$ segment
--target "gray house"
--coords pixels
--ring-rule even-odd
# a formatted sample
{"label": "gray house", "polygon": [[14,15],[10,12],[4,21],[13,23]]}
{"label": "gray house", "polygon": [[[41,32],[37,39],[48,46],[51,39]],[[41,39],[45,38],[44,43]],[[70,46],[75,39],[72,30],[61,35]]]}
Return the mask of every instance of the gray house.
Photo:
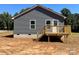
{"label": "gray house", "polygon": [[45,34],[49,36],[52,35],[53,36],[57,35],[55,36],[61,36],[69,34],[70,32],[68,28],[70,28],[70,26],[66,25],[65,24],[66,17],[48,8],[40,5],[36,5],[30,8],[18,15],[12,18],[13,20],[14,18],[14,37],[23,37],[34,38],[38,38],[44,35]]}

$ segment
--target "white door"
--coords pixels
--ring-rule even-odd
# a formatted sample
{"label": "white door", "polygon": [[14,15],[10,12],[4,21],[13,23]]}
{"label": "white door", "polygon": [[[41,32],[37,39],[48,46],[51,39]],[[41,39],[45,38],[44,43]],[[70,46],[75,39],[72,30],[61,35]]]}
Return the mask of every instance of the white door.
{"label": "white door", "polygon": [[52,23],[53,27],[52,25],[52,31],[53,33],[57,33],[57,24],[58,22],[57,21],[53,21]]}
{"label": "white door", "polygon": [[47,32],[52,32],[51,23],[51,19],[47,19],[45,22],[46,28],[47,28]]}

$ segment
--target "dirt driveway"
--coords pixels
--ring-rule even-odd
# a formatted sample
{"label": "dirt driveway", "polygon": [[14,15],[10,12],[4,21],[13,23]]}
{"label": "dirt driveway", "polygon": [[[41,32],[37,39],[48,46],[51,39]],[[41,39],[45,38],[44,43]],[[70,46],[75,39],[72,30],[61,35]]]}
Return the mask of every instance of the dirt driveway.
{"label": "dirt driveway", "polygon": [[77,33],[72,33],[70,37],[68,38],[68,42],[67,43],[53,42],[38,42],[31,40],[33,39],[25,38],[13,38],[5,37],[5,35],[11,34],[9,33],[0,33],[0,54],[3,55],[1,54],[6,55],[4,54],[9,55],[13,55],[11,54],[16,55],[73,55],[77,54],[75,55],[79,54],[79,34]]}

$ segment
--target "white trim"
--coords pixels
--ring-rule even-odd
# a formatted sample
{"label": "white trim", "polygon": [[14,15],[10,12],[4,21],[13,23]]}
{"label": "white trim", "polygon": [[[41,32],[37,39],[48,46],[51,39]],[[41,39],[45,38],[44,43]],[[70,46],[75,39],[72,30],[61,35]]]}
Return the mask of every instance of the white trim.
{"label": "white trim", "polygon": [[52,22],[53,27],[54,25],[54,21],[57,21],[57,26],[59,26],[59,22],[61,22],[57,19],[53,19]]}
{"label": "white trim", "polygon": [[[36,30],[36,20],[32,19],[29,21],[29,29],[32,30]],[[35,29],[32,29],[31,26],[31,21],[35,21]]]}
{"label": "white trim", "polygon": [[54,26],[54,21],[57,21],[57,26],[59,26],[59,22],[61,22],[57,19],[45,19],[45,26],[46,24],[47,26],[46,21],[50,21],[52,26],[53,24]]}

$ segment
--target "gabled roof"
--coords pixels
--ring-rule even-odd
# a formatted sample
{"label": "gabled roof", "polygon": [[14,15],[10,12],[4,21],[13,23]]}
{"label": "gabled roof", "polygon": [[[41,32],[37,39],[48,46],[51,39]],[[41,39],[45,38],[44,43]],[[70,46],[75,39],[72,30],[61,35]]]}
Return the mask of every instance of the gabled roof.
{"label": "gabled roof", "polygon": [[38,4],[34,6],[21,13],[11,18],[14,19],[15,19],[25,14],[38,7],[39,7],[46,10],[59,16],[65,19],[66,17],[56,12],[49,8],[47,8]]}

